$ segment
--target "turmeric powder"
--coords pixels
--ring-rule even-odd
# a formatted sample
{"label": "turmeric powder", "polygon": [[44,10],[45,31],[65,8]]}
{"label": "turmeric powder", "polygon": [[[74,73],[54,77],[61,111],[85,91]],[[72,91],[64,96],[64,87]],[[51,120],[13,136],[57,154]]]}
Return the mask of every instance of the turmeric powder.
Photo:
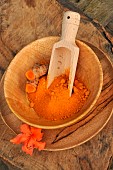
{"label": "turmeric powder", "polygon": [[49,120],[58,120],[65,119],[77,113],[82,107],[87,99],[89,95],[89,92],[83,83],[82,83],[76,78],[74,82],[73,91],[72,95],[73,96],[69,97],[68,83],[68,78],[65,74],[55,78],[55,79],[49,88],[47,90],[47,77],[45,76],[41,77],[39,80],[36,91],[32,93],[26,93],[29,95],[27,95],[30,102],[30,105],[35,111],[39,116]]}

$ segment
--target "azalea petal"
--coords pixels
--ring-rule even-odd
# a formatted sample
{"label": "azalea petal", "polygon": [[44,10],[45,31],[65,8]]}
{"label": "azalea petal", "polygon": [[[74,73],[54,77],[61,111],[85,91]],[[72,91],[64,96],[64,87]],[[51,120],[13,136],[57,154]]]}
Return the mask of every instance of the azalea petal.
{"label": "azalea petal", "polygon": [[19,134],[14,138],[9,141],[15,144],[19,144],[22,143],[26,141],[28,137],[26,135],[22,134]]}
{"label": "azalea petal", "polygon": [[41,130],[41,128],[36,128],[31,126],[30,128],[32,133],[34,134],[35,133],[41,133],[42,128]]}
{"label": "azalea petal", "polygon": [[29,143],[25,142],[22,147],[22,150],[28,154],[32,156],[33,152],[33,147],[28,147],[27,143],[28,144]]}
{"label": "azalea petal", "polygon": [[32,137],[38,141],[42,140],[43,134],[42,132],[41,134],[41,129],[32,127],[31,128]]}
{"label": "azalea petal", "polygon": [[35,142],[34,138],[31,137],[28,142],[27,146],[30,147],[34,147],[35,146]]}
{"label": "azalea petal", "polygon": [[40,151],[44,149],[46,144],[45,142],[35,142],[35,148],[36,148]]}
{"label": "azalea petal", "polygon": [[31,134],[30,130],[30,126],[26,124],[22,124],[20,127],[20,129],[22,133],[30,135]]}

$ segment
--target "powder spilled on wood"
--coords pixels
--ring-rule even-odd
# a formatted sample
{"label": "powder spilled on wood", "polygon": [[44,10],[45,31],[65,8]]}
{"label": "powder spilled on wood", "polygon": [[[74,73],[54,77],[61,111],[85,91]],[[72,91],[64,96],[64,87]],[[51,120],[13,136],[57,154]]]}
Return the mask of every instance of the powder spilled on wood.
{"label": "powder spilled on wood", "polygon": [[32,107],[39,116],[49,120],[58,120],[65,119],[72,116],[78,112],[82,107],[87,99],[89,95],[89,91],[88,90],[83,83],[82,84],[79,80],[75,79],[73,88],[73,92],[71,97],[69,97],[68,82],[68,77],[65,75],[63,75],[56,78],[48,89],[47,88],[47,77],[45,76],[41,77],[39,80],[38,86],[37,87],[36,92],[32,93],[28,93],[28,98],[30,102],[30,107]]}

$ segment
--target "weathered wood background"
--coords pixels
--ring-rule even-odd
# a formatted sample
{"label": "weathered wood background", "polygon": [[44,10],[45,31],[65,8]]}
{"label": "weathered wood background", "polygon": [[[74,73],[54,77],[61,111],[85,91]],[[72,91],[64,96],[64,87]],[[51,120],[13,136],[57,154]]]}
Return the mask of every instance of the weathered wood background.
{"label": "weathered wood background", "polygon": [[[95,0],[60,0],[58,1],[64,5],[62,7],[56,0],[44,0],[42,3],[42,0],[15,0],[1,0],[0,3],[0,79],[7,68],[9,64],[17,52],[30,42],[39,38],[52,35],[60,35],[61,31],[61,24],[63,11],[67,8],[76,11],[81,11],[82,18],[80,27],[77,38],[87,41],[100,48],[109,55],[112,61],[113,59],[112,47],[113,45],[112,31],[113,23],[112,25],[113,9],[113,0],[106,1]],[[47,170],[45,169],[54,170],[62,170],[60,169],[68,170],[72,169],[77,170],[108,170],[113,169],[113,117],[107,125],[99,134],[89,141],[82,145],[73,149],[68,150],[64,151],[54,152],[49,152],[45,151],[39,152],[35,152],[33,157],[27,156],[20,150],[20,146],[16,146],[12,145],[9,141],[14,135],[11,130],[10,131],[0,118],[0,156],[8,165],[9,169],[14,170],[14,169],[35,170]],[[110,35],[106,30],[109,30]],[[88,17],[84,16],[85,13]]]}
{"label": "weathered wood background", "polygon": [[[88,17],[93,24],[97,27],[103,30],[103,34],[107,40],[111,43],[112,47],[113,47],[113,1],[111,0],[79,0],[56,0],[65,7],[71,10],[77,10],[79,11]],[[113,52],[113,48],[112,49]]]}
{"label": "weathered wood background", "polygon": [[108,32],[109,31],[113,36],[113,1],[111,0],[58,0],[58,2],[59,2],[66,7],[71,8],[71,9],[78,8],[82,11],[90,18],[96,20],[106,28]]}

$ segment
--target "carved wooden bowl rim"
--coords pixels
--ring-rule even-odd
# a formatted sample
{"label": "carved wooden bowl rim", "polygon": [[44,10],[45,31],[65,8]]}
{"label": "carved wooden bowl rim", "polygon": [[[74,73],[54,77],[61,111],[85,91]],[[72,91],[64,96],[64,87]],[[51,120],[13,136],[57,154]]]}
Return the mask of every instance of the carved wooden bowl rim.
{"label": "carved wooden bowl rim", "polygon": [[[4,83],[4,91],[5,97],[9,107],[14,114],[21,120],[26,123],[32,126],[44,129],[56,129],[68,126],[77,122],[84,118],[89,112],[92,109],[96,102],[99,97],[100,94],[102,89],[103,81],[103,73],[100,62],[99,62],[98,58],[91,48],[83,42],[79,40],[77,40],[78,45],[79,43],[85,45],[90,51],[91,49],[91,54],[92,52],[95,58],[96,61],[97,59],[97,63],[99,68],[99,76],[100,82],[98,91],[95,98],[89,107],[80,115],[75,119],[72,119],[71,121],[57,125],[47,126],[49,125],[40,125],[32,123],[26,120],[16,112],[13,109],[13,108],[10,103],[7,97],[7,87],[6,89],[7,84],[7,82],[6,84],[9,75],[8,71],[12,65],[12,62],[10,65],[6,73]],[[29,45],[33,45],[34,42],[36,43],[37,42],[42,42],[49,39],[54,39],[52,40],[58,41],[59,37],[54,37],[55,36],[51,37],[47,37],[39,39],[35,41],[34,40],[33,42],[23,48],[22,50],[25,48],[31,46]],[[13,60],[13,64],[15,59],[17,56],[18,58],[18,53]],[[21,51],[19,52],[20,54],[21,52]]]}

